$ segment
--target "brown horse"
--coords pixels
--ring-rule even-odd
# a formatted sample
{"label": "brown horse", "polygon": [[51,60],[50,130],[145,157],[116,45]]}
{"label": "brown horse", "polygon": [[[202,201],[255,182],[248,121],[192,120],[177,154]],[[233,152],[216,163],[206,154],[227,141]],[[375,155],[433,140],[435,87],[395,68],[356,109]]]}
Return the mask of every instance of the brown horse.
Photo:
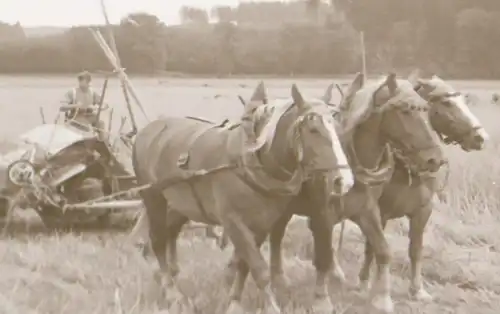
{"label": "brown horse", "polygon": [[[344,98],[340,115],[344,132],[344,146],[355,173],[356,182],[353,188],[335,204],[336,210],[333,216],[330,211],[324,211],[328,216],[311,211],[307,205],[299,200],[292,201],[286,214],[276,223],[270,236],[271,248],[271,267],[273,283],[279,286],[284,280],[281,259],[281,243],[287,224],[294,214],[309,216],[310,228],[313,234],[315,257],[314,263],[317,270],[317,279],[315,291],[316,298],[325,301],[314,308],[314,313],[331,313],[333,305],[323,296],[327,294],[327,275],[332,269],[336,276],[343,280],[344,275],[335,258],[332,245],[332,227],[341,220],[347,218],[355,222],[366,236],[374,249],[379,271],[379,279],[372,303],[375,308],[388,312],[392,311],[393,303],[390,294],[390,279],[389,272],[390,254],[389,247],[384,235],[377,201],[382,192],[383,186],[392,177],[393,159],[387,145],[395,147],[414,171],[436,172],[445,161],[437,138],[430,128],[426,114],[429,105],[415,92],[410,82],[396,79],[395,75],[389,75],[383,80],[364,86],[364,78],[359,73]],[[228,269],[228,274],[234,273],[234,264],[237,259],[234,255]]]}
{"label": "brown horse", "polygon": [[[191,220],[209,224],[221,224],[232,243],[239,258],[238,271],[231,290],[229,307],[225,313],[238,313],[242,310],[240,302],[245,280],[249,271],[265,297],[264,313],[279,313],[276,298],[270,287],[268,266],[259,249],[274,224],[284,213],[290,200],[299,193],[304,181],[318,177],[326,184],[321,190],[330,195],[331,181],[339,194],[344,194],[353,186],[353,176],[335,130],[335,125],[329,106],[321,100],[304,98],[296,86],[292,86],[291,99],[268,103],[263,83],[257,89],[239,127],[220,129],[199,120],[184,118],[165,118],[152,122],[139,132],[136,138],[133,151],[133,164],[139,184],[153,183],[153,187],[141,192],[149,227],[149,241],[160,267],[158,278],[166,279],[170,289],[176,290],[176,277],[178,270],[176,263],[176,242],[183,225]],[[327,200],[329,195],[324,195],[323,199]]]}
{"label": "brown horse", "polygon": [[[382,224],[384,228],[388,220],[406,216],[410,221],[409,237],[410,241],[409,248],[409,256],[411,264],[411,282],[409,290],[410,296],[419,300],[431,300],[432,296],[424,288],[422,282],[422,251],[424,230],[432,212],[439,179],[436,175],[423,175],[407,169],[402,161],[396,157],[396,163],[393,177],[385,187],[379,202]],[[430,105],[430,120],[432,128],[436,131],[445,144],[459,144],[464,151],[481,150],[489,137],[479,121],[470,110],[466,104],[464,96],[438,77],[434,76],[430,79],[418,79],[418,73],[414,72],[410,77],[415,89]],[[373,258],[373,249],[369,242],[366,242],[364,263],[359,274],[360,284],[365,289],[369,287],[370,268]]]}

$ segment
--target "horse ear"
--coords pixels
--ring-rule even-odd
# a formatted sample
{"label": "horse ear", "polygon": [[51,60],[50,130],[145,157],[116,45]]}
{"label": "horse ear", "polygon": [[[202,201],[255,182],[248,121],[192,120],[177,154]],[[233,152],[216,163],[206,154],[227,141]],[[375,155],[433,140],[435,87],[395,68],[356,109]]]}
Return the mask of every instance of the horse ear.
{"label": "horse ear", "polygon": [[304,99],[298,88],[296,84],[293,84],[291,90],[292,98],[294,102],[294,104],[298,106],[298,107],[302,107],[304,104]]}
{"label": "horse ear", "polygon": [[333,83],[329,85],[326,90],[325,93],[321,99],[327,104],[331,104],[330,103],[333,96],[333,91],[334,85]]}
{"label": "horse ear", "polygon": [[363,73],[358,72],[355,77],[353,81],[350,85],[346,93],[343,97],[345,99],[349,98],[351,96],[364,87],[365,77]]}
{"label": "horse ear", "polygon": [[408,78],[408,80],[414,87],[414,88],[418,87],[421,83],[420,82],[420,74],[421,74],[419,69],[414,69],[410,74]]}
{"label": "horse ear", "polygon": [[341,97],[341,99],[340,103],[342,103],[344,101],[345,97],[344,91],[343,91],[341,86],[339,84],[335,84],[335,86],[339,93]]}
{"label": "horse ear", "polygon": [[394,73],[390,73],[387,77],[386,81],[386,85],[387,85],[391,93],[394,93],[398,87],[396,74]]}
{"label": "horse ear", "polygon": [[267,95],[266,88],[263,81],[261,81],[256,88],[250,100],[250,102],[261,102],[265,104],[267,103]]}

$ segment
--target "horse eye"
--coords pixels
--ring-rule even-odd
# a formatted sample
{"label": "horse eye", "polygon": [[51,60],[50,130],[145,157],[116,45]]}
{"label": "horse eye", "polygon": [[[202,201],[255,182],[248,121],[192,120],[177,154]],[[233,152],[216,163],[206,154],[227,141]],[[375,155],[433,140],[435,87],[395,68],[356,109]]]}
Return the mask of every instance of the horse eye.
{"label": "horse eye", "polygon": [[312,134],[318,134],[320,133],[319,129],[315,126],[311,126],[309,129]]}

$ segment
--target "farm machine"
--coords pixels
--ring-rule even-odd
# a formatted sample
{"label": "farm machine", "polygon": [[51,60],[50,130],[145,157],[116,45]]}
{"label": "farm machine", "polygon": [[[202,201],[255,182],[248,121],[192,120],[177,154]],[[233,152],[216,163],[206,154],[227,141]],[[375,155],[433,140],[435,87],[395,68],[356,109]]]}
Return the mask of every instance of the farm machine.
{"label": "farm machine", "polygon": [[[6,143],[7,152],[0,155],[0,216],[8,217],[14,208],[34,209],[45,224],[50,227],[84,222],[90,220],[106,222],[113,209],[137,207],[141,203],[133,199],[135,180],[131,163],[131,144],[133,133],[121,133],[125,121],[124,117],[119,132],[99,130],[92,124],[87,125],[72,119],[64,118],[63,121],[51,123],[43,123]],[[103,96],[107,85],[106,78],[103,89]],[[123,203],[124,198],[133,202]],[[102,97],[98,115],[102,106]]]}
{"label": "farm machine", "polygon": [[[112,131],[113,117],[113,107],[110,112],[107,130],[99,129],[98,123],[83,124],[79,121],[66,117],[60,121],[61,112],[53,123],[47,123],[41,109],[42,123],[16,138],[9,140],[7,153],[0,153],[0,218],[10,223],[14,209],[34,209],[45,225],[50,228],[90,222],[107,223],[111,213],[130,209],[137,211],[141,209],[142,203],[137,193],[152,186],[138,186],[134,175],[131,156],[133,139],[138,129],[132,106],[133,102],[147,120],[149,119],[129,79],[121,65],[103,0],[101,4],[109,34],[109,45],[99,30],[89,29],[114,69],[112,72],[106,72],[95,122],[99,121],[101,114],[105,109],[104,101],[109,77],[115,76],[119,77],[128,115],[128,121],[132,129],[124,132],[127,117],[121,117],[121,122],[117,131]],[[192,223],[190,227],[206,229],[206,236],[217,239],[223,247],[225,241],[210,227]],[[173,178],[172,182],[163,182],[166,186],[205,174],[196,170],[185,177]]]}
{"label": "farm machine", "polygon": [[53,227],[90,221],[106,222],[113,211],[120,209],[138,209],[142,204],[137,195],[137,189],[131,161],[131,151],[133,138],[137,130],[134,114],[130,99],[134,101],[147,119],[146,114],[120,62],[105,10],[102,2],[110,37],[111,48],[98,29],[89,29],[114,68],[113,72],[106,72],[99,105],[96,114],[96,123],[105,109],[103,104],[109,77],[118,76],[125,99],[131,131],[123,132],[128,117],[121,117],[121,125],[117,131],[112,131],[113,107],[109,112],[108,130],[99,129],[95,122],[83,123],[67,116],[61,119],[61,112],[53,123],[47,123],[41,109],[42,123],[18,137],[7,142],[7,152],[0,154],[0,217],[9,222],[14,209],[34,209],[46,226]]}

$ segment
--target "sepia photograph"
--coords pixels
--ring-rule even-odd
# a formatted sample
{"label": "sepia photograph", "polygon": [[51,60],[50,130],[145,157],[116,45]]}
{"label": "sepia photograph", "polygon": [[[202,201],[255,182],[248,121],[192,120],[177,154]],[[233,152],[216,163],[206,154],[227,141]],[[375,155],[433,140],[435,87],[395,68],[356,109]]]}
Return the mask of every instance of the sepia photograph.
{"label": "sepia photograph", "polygon": [[496,314],[500,305],[500,230],[500,62],[500,0],[0,0],[0,314],[415,314]]}

